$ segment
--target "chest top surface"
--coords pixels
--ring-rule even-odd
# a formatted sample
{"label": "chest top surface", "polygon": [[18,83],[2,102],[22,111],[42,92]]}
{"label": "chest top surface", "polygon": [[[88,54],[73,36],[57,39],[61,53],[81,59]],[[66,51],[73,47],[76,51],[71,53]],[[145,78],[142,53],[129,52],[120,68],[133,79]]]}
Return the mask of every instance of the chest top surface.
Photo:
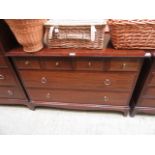
{"label": "chest top surface", "polygon": [[[103,49],[84,49],[72,48],[60,49],[44,48],[38,52],[34,53],[27,53],[23,51],[22,47],[15,48],[11,50],[8,52],[6,52],[6,56],[15,57],[145,57],[146,55],[146,51],[144,50],[136,50],[120,49],[122,50],[114,49],[112,46],[111,42],[109,42],[107,47]],[[105,41],[106,43],[108,38],[109,40],[109,34],[106,34]]]}

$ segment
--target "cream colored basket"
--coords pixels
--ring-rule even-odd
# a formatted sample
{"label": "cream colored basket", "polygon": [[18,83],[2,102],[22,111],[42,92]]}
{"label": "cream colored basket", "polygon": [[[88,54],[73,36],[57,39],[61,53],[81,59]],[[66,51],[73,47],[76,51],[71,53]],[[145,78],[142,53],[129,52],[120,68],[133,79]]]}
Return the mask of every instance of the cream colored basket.
{"label": "cream colored basket", "polygon": [[48,48],[79,48],[98,49],[102,49],[104,46],[104,31],[106,23],[104,20],[100,21],[85,21],[65,20],[49,20],[44,24],[45,26],[45,32],[44,41]]}

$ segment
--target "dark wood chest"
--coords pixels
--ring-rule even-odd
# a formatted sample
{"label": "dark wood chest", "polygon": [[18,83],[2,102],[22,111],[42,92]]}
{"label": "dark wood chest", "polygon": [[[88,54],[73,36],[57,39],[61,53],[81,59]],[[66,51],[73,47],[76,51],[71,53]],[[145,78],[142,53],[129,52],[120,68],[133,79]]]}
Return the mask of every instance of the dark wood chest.
{"label": "dark wood chest", "polygon": [[125,51],[119,51],[110,49],[106,50],[92,50],[58,49],[45,49],[33,55],[24,53],[19,49],[11,51],[6,55],[11,57],[21,79],[32,104],[35,106],[43,106],[65,108],[71,109],[92,110],[108,110],[121,111],[126,115],[129,110],[129,103],[143,62],[143,58],[145,55],[144,51]]}

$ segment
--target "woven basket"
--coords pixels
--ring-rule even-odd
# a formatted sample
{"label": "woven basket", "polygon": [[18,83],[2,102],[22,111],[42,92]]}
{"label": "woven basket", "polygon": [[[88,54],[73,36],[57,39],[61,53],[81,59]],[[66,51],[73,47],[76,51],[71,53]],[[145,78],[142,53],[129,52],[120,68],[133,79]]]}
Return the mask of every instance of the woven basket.
{"label": "woven basket", "polygon": [[78,48],[97,49],[102,49],[104,46],[104,32],[105,24],[103,21],[99,23],[84,22],[78,21],[47,21],[49,22],[45,23],[45,34],[44,41],[48,48]]}
{"label": "woven basket", "polygon": [[155,20],[108,20],[108,24],[110,28],[111,38],[113,45],[116,49],[155,49]]}
{"label": "woven basket", "polygon": [[12,19],[9,19],[5,20],[14,34],[18,42],[23,46],[23,50],[26,52],[36,52],[42,49],[43,47],[43,25],[46,20],[42,19],[26,19],[20,20]]}

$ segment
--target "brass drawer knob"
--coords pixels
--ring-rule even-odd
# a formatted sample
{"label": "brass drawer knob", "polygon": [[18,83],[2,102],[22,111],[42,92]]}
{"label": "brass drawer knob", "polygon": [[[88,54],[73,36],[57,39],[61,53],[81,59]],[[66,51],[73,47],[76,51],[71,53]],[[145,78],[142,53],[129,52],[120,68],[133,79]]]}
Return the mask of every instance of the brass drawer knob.
{"label": "brass drawer knob", "polygon": [[26,60],[25,63],[25,65],[29,65],[30,63],[30,61]]}
{"label": "brass drawer knob", "polygon": [[7,92],[9,96],[13,96],[13,91],[9,90]]}
{"label": "brass drawer knob", "polygon": [[56,67],[59,67],[60,65],[61,64],[57,61],[55,64]]}
{"label": "brass drawer knob", "polygon": [[46,77],[42,77],[41,80],[42,85],[43,84],[47,83],[47,81],[48,81]]}
{"label": "brass drawer knob", "polygon": [[105,78],[104,83],[106,86],[110,86],[111,84],[111,80],[110,79],[106,79]]}
{"label": "brass drawer knob", "polygon": [[105,103],[106,102],[109,101],[109,97],[105,96],[104,97],[103,99]]}
{"label": "brass drawer knob", "polygon": [[124,63],[122,65],[122,69],[125,69],[127,65],[128,64]]}
{"label": "brass drawer knob", "polygon": [[46,94],[46,99],[50,99],[51,98],[51,94],[49,93]]}
{"label": "brass drawer knob", "polygon": [[91,68],[92,64],[89,60],[88,65],[89,68],[90,66]]}
{"label": "brass drawer knob", "polygon": [[5,79],[4,75],[0,74],[0,80],[4,80]]}

